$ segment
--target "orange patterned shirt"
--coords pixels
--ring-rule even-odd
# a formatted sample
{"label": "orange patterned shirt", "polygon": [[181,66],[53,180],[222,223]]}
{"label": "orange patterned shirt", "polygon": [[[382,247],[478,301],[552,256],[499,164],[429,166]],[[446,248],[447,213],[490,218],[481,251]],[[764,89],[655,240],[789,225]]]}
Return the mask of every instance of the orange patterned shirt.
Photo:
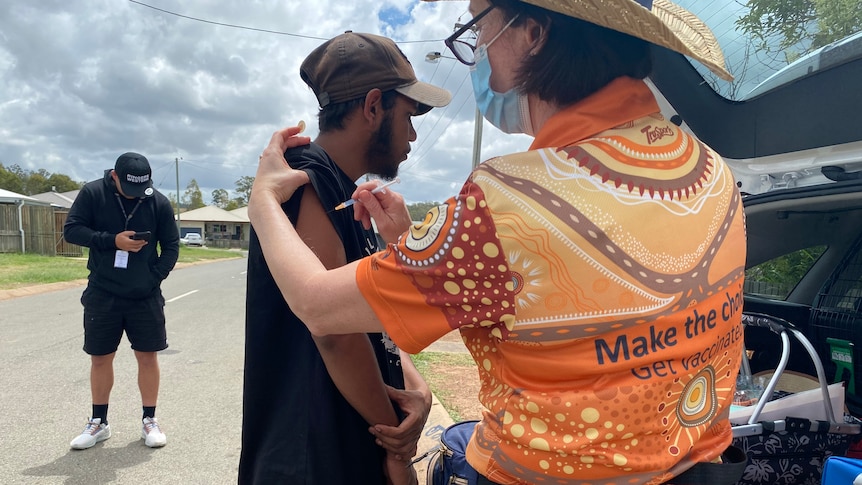
{"label": "orange patterned shirt", "polygon": [[650,91],[642,81],[620,79],[586,100],[556,114],[543,126],[530,151],[488,160],[475,170],[459,195],[433,210],[386,250],[362,261],[356,274],[359,287],[397,345],[415,353],[455,328],[459,330],[480,371],[480,399],[486,409],[467,450],[468,461],[482,474],[500,484],[659,484],[702,461],[713,461],[731,442],[731,429],[727,418],[742,350],[742,284],[745,255],[744,221],[740,196],[729,169],[715,152],[662,117]]}

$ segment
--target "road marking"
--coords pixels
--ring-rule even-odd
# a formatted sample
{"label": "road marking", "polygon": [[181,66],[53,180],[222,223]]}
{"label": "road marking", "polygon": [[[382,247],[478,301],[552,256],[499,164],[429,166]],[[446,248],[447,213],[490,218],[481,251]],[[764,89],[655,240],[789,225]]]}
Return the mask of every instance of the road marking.
{"label": "road marking", "polygon": [[195,290],[188,292],[166,301],[166,303],[170,303],[195,293],[199,291],[200,290]]}

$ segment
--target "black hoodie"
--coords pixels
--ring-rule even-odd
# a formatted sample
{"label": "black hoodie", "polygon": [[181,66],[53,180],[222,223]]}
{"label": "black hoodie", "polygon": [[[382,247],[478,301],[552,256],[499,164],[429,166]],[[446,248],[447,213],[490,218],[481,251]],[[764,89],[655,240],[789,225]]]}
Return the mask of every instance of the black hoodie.
{"label": "black hoodie", "polygon": [[[89,248],[89,286],[122,298],[143,299],[159,294],[161,281],[166,278],[176,263],[179,253],[179,236],[171,204],[165,196],[156,190],[151,197],[128,200],[119,193],[108,169],[101,180],[89,182],[81,189],[70,211],[64,227],[64,237],[68,242]],[[115,236],[125,230],[152,231],[149,243],[136,253],[129,252],[127,268],[123,269],[114,267],[116,251]]]}

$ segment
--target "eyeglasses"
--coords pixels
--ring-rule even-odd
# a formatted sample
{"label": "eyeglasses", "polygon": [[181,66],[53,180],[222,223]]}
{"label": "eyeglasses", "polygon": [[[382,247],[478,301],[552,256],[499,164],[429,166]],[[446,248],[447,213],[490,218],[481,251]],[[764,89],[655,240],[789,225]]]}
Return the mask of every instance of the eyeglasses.
{"label": "eyeglasses", "polygon": [[[477,15],[469,22],[458,29],[444,41],[445,45],[449,48],[458,60],[465,65],[471,66],[475,64],[474,55],[476,47],[476,41],[478,37],[478,30],[475,24],[490,12],[495,6],[492,5]],[[516,16],[487,44],[489,45],[515,20]]]}

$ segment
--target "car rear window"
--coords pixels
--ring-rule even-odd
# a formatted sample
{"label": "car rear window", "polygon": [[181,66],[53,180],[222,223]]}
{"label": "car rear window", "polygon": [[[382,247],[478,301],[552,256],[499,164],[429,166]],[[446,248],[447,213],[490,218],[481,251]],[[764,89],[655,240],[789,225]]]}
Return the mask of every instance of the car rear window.
{"label": "car rear window", "polygon": [[826,70],[862,56],[862,9],[858,0],[803,1],[785,0],[750,0],[728,1],[676,0],[677,4],[689,10],[708,25],[714,33],[725,56],[728,68],[736,79],[731,83],[720,81],[699,63],[693,63],[717,93],[733,101],[750,99],[809,75]]}
{"label": "car rear window", "polygon": [[775,258],[745,270],[744,292],[748,294],[773,299],[785,300],[803,277],[827,248],[825,244],[798,250]]}

